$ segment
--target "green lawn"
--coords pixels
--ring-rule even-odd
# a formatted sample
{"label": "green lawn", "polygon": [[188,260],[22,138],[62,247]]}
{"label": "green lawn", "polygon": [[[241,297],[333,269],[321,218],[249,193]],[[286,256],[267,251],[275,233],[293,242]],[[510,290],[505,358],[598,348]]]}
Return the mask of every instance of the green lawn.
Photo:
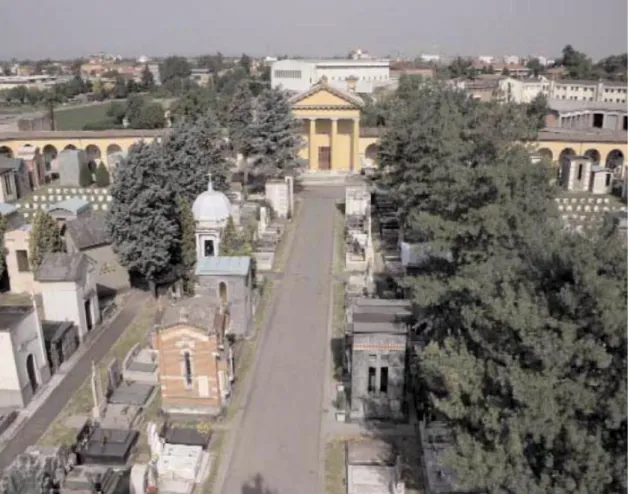
{"label": "green lawn", "polygon": [[55,112],[55,120],[56,130],[82,130],[86,124],[101,121],[105,119],[107,110],[111,102],[104,102],[102,103],[72,108],[58,108]]}

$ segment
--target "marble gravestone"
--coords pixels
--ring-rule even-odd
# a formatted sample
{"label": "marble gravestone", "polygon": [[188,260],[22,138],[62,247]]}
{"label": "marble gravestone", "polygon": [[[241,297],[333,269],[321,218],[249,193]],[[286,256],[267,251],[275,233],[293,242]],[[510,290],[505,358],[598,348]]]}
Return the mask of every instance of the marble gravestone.
{"label": "marble gravestone", "polygon": [[111,396],[116,390],[122,381],[122,374],[118,360],[115,358],[108,364],[108,372],[107,374],[108,378],[108,382],[107,397]]}

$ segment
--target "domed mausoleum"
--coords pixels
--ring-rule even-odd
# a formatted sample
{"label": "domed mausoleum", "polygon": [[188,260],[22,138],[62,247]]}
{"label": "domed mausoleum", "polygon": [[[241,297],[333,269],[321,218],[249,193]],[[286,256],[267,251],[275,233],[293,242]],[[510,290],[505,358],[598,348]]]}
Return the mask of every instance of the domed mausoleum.
{"label": "domed mausoleum", "polygon": [[192,210],[196,225],[197,257],[199,258],[215,256],[219,255],[219,249],[222,229],[223,230],[232,211],[232,207],[230,202],[226,195],[219,191],[213,189],[211,176],[209,177],[208,189],[198,196],[193,203]]}

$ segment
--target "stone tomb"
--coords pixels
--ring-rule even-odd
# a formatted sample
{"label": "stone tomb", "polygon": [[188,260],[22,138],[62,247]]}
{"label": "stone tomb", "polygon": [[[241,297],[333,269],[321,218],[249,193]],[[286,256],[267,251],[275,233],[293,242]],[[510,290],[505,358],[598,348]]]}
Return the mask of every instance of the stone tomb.
{"label": "stone tomb", "polygon": [[139,434],[137,431],[128,429],[107,429],[89,422],[80,432],[77,438],[75,449],[80,464],[117,465],[125,465],[128,459],[132,449],[138,438]]}
{"label": "stone tomb", "polygon": [[360,441],[346,442],[346,462],[347,494],[405,494],[405,485],[401,477],[402,470],[400,457],[394,450],[392,445],[382,440],[372,439],[365,439]]}
{"label": "stone tomb", "polygon": [[350,419],[358,419],[399,420],[404,418],[402,409],[404,394],[406,349],[409,336],[408,320],[411,316],[411,308],[408,300],[356,299],[348,311],[346,364],[351,376],[350,403]]}

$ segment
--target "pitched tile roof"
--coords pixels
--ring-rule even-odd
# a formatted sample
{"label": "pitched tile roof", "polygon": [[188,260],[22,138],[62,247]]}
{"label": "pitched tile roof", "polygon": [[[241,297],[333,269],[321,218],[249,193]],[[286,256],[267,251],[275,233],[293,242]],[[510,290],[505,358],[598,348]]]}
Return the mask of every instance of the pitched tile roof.
{"label": "pitched tile roof", "polygon": [[81,250],[111,243],[106,228],[105,218],[99,215],[95,215],[84,218],[78,218],[66,222],[66,233],[72,240],[77,249]]}
{"label": "pitched tile roof", "polygon": [[45,256],[39,268],[36,273],[36,280],[40,282],[63,282],[78,281],[81,277],[88,262],[90,262],[87,256],[82,253],[75,254],[61,253],[48,253]]}
{"label": "pitched tile roof", "polygon": [[363,107],[365,103],[361,97],[351,93],[331,86],[324,81],[322,81],[314,85],[309,89],[290,98],[292,104],[302,100],[320,91],[321,90],[326,91],[346,101],[354,106]]}

